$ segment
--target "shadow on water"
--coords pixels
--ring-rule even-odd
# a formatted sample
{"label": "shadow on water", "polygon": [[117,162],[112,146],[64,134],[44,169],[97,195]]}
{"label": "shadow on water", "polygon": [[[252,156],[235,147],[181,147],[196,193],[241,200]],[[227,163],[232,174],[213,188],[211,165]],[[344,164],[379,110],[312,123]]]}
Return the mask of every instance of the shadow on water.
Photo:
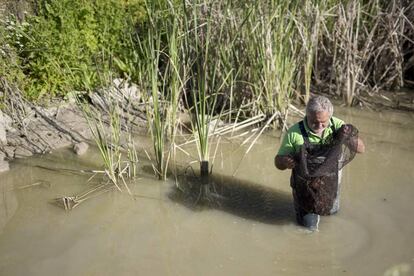
{"label": "shadow on water", "polygon": [[168,197],[174,201],[180,203],[195,211],[202,210],[206,208],[218,209],[247,219],[254,220],[269,224],[286,224],[294,221],[294,212],[291,193],[280,191],[259,185],[255,183],[238,179],[231,177],[216,175],[210,176],[208,184],[202,185],[199,177],[185,175],[179,178],[178,183],[178,187],[174,187]]}

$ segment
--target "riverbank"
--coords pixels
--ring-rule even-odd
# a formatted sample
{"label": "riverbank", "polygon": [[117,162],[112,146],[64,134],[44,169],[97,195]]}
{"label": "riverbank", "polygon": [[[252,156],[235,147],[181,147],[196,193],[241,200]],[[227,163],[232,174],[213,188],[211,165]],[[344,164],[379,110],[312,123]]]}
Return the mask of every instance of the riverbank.
{"label": "riverbank", "polygon": [[[92,138],[91,130],[84,112],[74,96],[68,97],[65,101],[50,102],[47,107],[31,103],[22,99],[19,90],[8,91],[10,100],[7,113],[0,110],[0,172],[8,170],[8,162],[16,158],[23,158],[31,156],[35,154],[44,154],[63,147],[72,147],[77,154],[84,154],[87,149],[87,144]],[[119,80],[115,80],[112,89],[112,95],[120,105],[127,109],[125,114],[128,118],[129,124],[134,132],[143,132],[146,128],[146,123],[144,109],[130,106],[129,103],[132,100],[139,101],[138,91],[135,86],[127,86]],[[92,93],[88,96],[89,105],[102,114],[102,119],[104,123],[106,119],[104,114],[109,105],[108,103],[109,99],[105,99],[103,91]]]}
{"label": "riverbank", "polygon": [[[7,114],[0,111],[0,172],[8,170],[8,162],[16,158],[23,158],[38,154],[44,154],[63,147],[71,147],[78,154],[84,154],[87,148],[87,144],[92,138],[87,120],[73,97],[62,102],[52,103],[47,107],[26,103],[26,105],[15,109],[26,110],[24,118],[16,114]],[[396,92],[384,91],[373,95],[361,96],[356,108],[368,109],[378,112],[382,110],[396,110],[410,112],[414,112],[414,91],[400,91]],[[135,86],[127,86],[120,80],[115,80],[117,85],[113,92],[121,106],[130,106],[131,97],[139,104],[140,98],[138,90]],[[137,132],[147,132],[147,124],[144,109],[136,109],[127,116],[133,116],[131,123]],[[100,93],[96,92],[92,94],[90,101],[92,106],[102,111],[106,108],[105,99],[101,98]],[[299,110],[305,108],[299,103],[295,103]],[[331,100],[340,106],[340,101]]]}

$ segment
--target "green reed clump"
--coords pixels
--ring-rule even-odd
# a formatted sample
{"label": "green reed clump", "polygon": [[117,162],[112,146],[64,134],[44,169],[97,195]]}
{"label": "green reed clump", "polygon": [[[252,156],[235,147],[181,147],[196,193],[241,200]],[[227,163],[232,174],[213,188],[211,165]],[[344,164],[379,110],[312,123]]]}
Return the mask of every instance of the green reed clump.
{"label": "green reed clump", "polygon": [[[123,112],[116,102],[111,102],[109,96],[105,99],[111,103],[106,111],[99,111],[94,109],[90,106],[82,102],[82,99],[77,98],[78,105],[81,109],[88,124],[93,139],[99,150],[103,163],[104,169],[102,172],[119,191],[122,191],[121,185],[125,187],[127,191],[131,194],[130,190],[127,183],[127,179],[135,178],[137,175],[137,170],[138,156],[130,134],[127,127],[122,125]],[[122,135],[128,135],[129,141],[126,146],[123,146],[121,140]]]}
{"label": "green reed clump", "polygon": [[174,151],[176,134],[178,122],[177,118],[180,107],[180,102],[183,89],[183,79],[185,65],[180,62],[180,57],[181,37],[178,20],[176,16],[174,3],[167,1],[152,1],[146,5],[148,16],[147,33],[138,39],[137,55],[141,57],[140,62],[140,78],[139,83],[146,91],[143,96],[146,106],[146,112],[149,130],[152,138],[155,158],[154,170],[159,179],[165,179],[167,172],[169,161]]}
{"label": "green reed clump", "polygon": [[305,82],[298,87],[304,86],[304,102],[307,103],[310,97],[311,90],[311,86],[314,62],[315,57],[317,56],[318,44],[320,38],[321,28],[321,21],[323,20],[324,12],[324,4],[322,0],[319,5],[310,1],[306,1],[302,9],[299,11],[295,20],[297,30],[302,42],[302,48],[300,51],[300,64],[303,69],[298,71],[304,76],[296,80]]}
{"label": "green reed clump", "polygon": [[163,102],[164,97],[162,93],[161,93],[164,86],[158,82],[163,81],[161,78],[158,65],[160,56],[160,40],[154,40],[153,36],[150,33],[148,39],[150,40],[147,54],[150,56],[149,62],[147,65],[147,70],[148,76],[142,80],[143,85],[149,80],[150,90],[150,94],[145,95],[147,120],[153,143],[153,147],[155,156],[155,168],[154,170],[159,179],[165,179],[166,175],[166,170],[167,164],[165,158],[165,152],[166,134],[167,128],[165,116],[166,108],[164,101]]}
{"label": "green reed clump", "polygon": [[232,56],[226,59],[232,61],[231,66],[236,69],[234,84],[245,93],[234,94],[230,97],[236,102],[242,102],[246,100],[252,103],[251,114],[255,116],[261,114],[271,117],[279,112],[279,116],[274,116],[274,120],[285,112],[296,85],[294,81],[294,77],[297,71],[297,46],[295,42],[296,32],[294,23],[296,12],[296,6],[285,1],[271,1],[266,2],[245,3],[240,6],[234,6],[230,14],[227,12],[227,20],[223,21],[226,36],[230,37],[236,50],[231,50]]}
{"label": "green reed clump", "polygon": [[[293,78],[296,68],[296,49],[290,38],[294,33],[294,22],[288,5],[273,4],[271,13],[267,13],[267,5],[251,5],[241,19],[238,12],[243,10],[244,6],[234,6],[230,2],[194,0],[176,3],[172,2],[154,1],[147,4],[149,23],[147,27],[148,37],[139,40],[138,54],[141,58],[141,85],[150,91],[146,97],[149,127],[153,138],[156,168],[160,175],[167,166],[161,160],[170,158],[165,146],[167,140],[166,133],[174,133],[176,124],[175,119],[181,98],[192,117],[191,124],[197,147],[200,162],[208,162],[210,155],[210,140],[214,138],[215,124],[222,114],[227,114],[229,119],[248,119],[240,117],[241,103],[255,103],[251,107],[259,109],[248,112],[255,114],[265,114],[275,120],[275,113],[280,115],[287,110],[287,103],[294,87]],[[246,97],[239,95],[238,91],[234,92],[236,86],[252,93]],[[258,19],[263,20],[258,25]]]}
{"label": "green reed clump", "polygon": [[198,145],[200,160],[208,160],[209,152],[208,144],[209,134],[209,123],[214,117],[216,99],[225,86],[223,78],[225,71],[221,69],[222,61],[215,65],[210,61],[217,58],[219,52],[209,45],[214,42],[211,33],[212,19],[201,15],[204,2],[196,3],[175,3],[171,1],[154,1],[147,4],[148,19],[147,35],[139,38],[138,53],[140,57],[141,86],[150,93],[144,93],[149,129],[153,140],[155,160],[155,170],[160,179],[165,178],[169,160],[175,151],[175,139],[178,122],[178,113],[186,105],[192,117],[192,128]]}
{"label": "green reed clump", "polygon": [[263,113],[270,116],[278,112],[284,113],[288,105],[291,96],[296,87],[294,77],[298,69],[297,50],[298,48],[296,42],[297,35],[294,23],[295,17],[297,13],[295,3],[289,3],[282,1],[276,1],[267,3],[258,3],[251,6],[251,11],[246,21],[244,30],[242,36],[246,50],[244,56],[248,57],[249,73],[245,82],[254,84],[252,88],[253,100],[257,109],[255,114]]}
{"label": "green reed clump", "polygon": [[[85,1],[77,0],[35,0],[32,10],[34,14],[25,16],[24,23],[13,17],[2,26],[4,34],[0,39],[5,42],[0,53],[3,60],[2,71],[20,84],[31,99],[64,95],[68,91],[93,89],[105,79],[102,75],[122,76],[136,82],[140,79],[142,64],[138,40],[147,35],[149,13],[153,13],[151,25],[159,29],[160,48],[165,53],[160,62],[162,74],[169,70],[167,93],[180,90],[188,91],[198,57],[208,57],[207,61],[200,61],[212,67],[217,66],[216,72],[206,78],[210,92],[219,89],[217,97],[216,113],[221,109],[237,110],[248,102],[252,108],[246,112],[245,116],[255,116],[261,112],[269,115],[280,111],[284,113],[290,97],[303,94],[305,103],[312,91],[340,96],[349,104],[364,91],[398,88],[410,84],[408,74],[411,67],[414,31],[412,27],[414,4],[409,1],[348,0],[274,1],[224,1],[112,0]],[[209,34],[209,48],[199,47],[201,38],[207,29],[215,30]],[[8,63],[11,52],[15,62]],[[173,97],[175,104],[179,97]]]}
{"label": "green reed clump", "polygon": [[[224,109],[229,105],[231,106],[231,93],[237,73],[238,69],[233,66],[234,58],[231,43],[234,37],[229,34],[226,26],[220,12],[223,4],[214,1],[210,2],[206,1],[194,1],[184,6],[185,16],[184,32],[186,35],[184,40],[185,42],[184,55],[186,58],[189,78],[187,84],[187,92],[185,95],[186,102],[191,108],[189,109],[192,119],[192,127],[199,155],[199,160],[203,170],[204,168],[208,169],[208,163],[210,159],[210,148],[211,140],[214,139],[214,132],[218,122],[221,118]],[[225,44],[230,41],[230,45]]]}

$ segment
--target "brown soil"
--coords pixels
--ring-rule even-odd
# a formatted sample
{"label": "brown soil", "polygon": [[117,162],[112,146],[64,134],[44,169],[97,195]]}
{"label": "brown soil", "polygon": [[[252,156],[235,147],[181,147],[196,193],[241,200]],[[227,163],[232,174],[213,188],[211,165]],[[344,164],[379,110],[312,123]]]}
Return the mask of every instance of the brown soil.
{"label": "brown soil", "polygon": [[7,144],[0,147],[0,151],[3,151],[8,159],[20,158],[30,156],[37,153],[46,153],[54,149],[69,146],[90,138],[90,134],[87,123],[83,117],[81,111],[77,108],[75,104],[68,104],[64,106],[48,108],[34,107],[30,115],[22,122],[18,125],[14,124],[9,125],[6,129]]}

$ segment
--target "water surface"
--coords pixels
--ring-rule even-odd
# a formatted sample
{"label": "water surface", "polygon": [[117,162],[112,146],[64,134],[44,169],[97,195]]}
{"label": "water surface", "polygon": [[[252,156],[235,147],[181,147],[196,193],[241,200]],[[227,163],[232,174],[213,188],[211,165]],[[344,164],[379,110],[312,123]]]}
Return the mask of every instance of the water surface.
{"label": "water surface", "polygon": [[[380,112],[338,109],[337,116],[357,126],[366,145],[366,153],[359,156],[344,169],[341,208],[337,215],[323,218],[318,232],[310,233],[295,224],[289,184],[290,171],[277,171],[273,165],[273,159],[278,147],[280,132],[265,133],[245,157],[244,152],[248,145],[240,147],[241,139],[222,138],[215,157],[213,170],[217,181],[243,192],[243,201],[252,202],[251,209],[240,205],[194,208],[170,195],[175,184],[173,180],[162,182],[156,180],[147,170],[143,170],[139,179],[130,184],[134,197],[114,191],[100,195],[83,203],[72,211],[65,211],[51,202],[54,198],[79,194],[99,183],[98,177],[88,182],[90,175],[65,171],[47,170],[41,167],[53,168],[90,169],[99,167],[99,155],[92,150],[87,156],[78,157],[66,149],[47,155],[17,161],[11,164],[11,171],[0,175],[0,275],[414,275],[414,223],[412,217],[412,203],[414,196],[414,115],[410,113]],[[190,156],[179,154],[182,169],[196,156],[189,148]],[[141,146],[148,146],[148,139],[140,137]],[[262,203],[254,204],[259,195],[265,195]]]}

